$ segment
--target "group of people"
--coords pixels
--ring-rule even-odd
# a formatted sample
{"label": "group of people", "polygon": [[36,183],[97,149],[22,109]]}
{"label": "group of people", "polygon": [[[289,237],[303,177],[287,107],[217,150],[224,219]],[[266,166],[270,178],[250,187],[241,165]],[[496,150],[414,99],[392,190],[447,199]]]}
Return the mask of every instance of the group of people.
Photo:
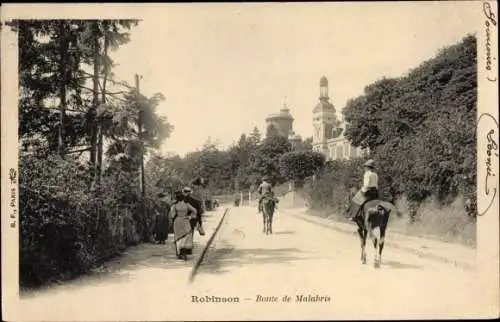
{"label": "group of people", "polygon": [[[170,210],[166,214],[160,210],[157,215],[156,222],[155,236],[158,243],[165,244],[169,233],[170,227],[173,227],[175,250],[178,259],[186,260],[187,256],[192,254],[194,233],[197,229],[201,236],[205,234],[202,223],[203,206],[201,201],[193,197],[191,188],[186,187],[181,191],[176,191],[172,202],[165,200],[166,195],[162,193],[158,194],[163,203],[161,208]],[[370,200],[379,198],[378,180],[378,176],[374,169],[374,160],[368,160],[364,165],[365,170],[363,180],[363,185],[358,193],[354,195],[346,213],[351,214],[350,219],[356,221],[363,204]],[[266,197],[271,198],[277,201],[272,190],[272,185],[268,182],[268,178],[264,177],[258,189],[260,196],[258,207],[259,214],[262,210],[262,202]]]}
{"label": "group of people", "polygon": [[[171,227],[173,227],[175,252],[178,259],[186,260],[188,255],[192,255],[194,232],[198,231],[200,235],[206,235],[203,227],[202,216],[204,212],[203,206],[201,201],[193,197],[191,188],[186,187],[181,191],[175,191],[173,200],[167,200],[166,194],[162,193],[158,195],[161,204],[157,212],[156,220],[155,237],[156,241],[160,244],[165,244]],[[161,211],[165,209],[169,211]]]}
{"label": "group of people", "polygon": [[[375,167],[375,162],[371,159],[364,163],[364,167],[363,184],[360,190],[356,193],[355,191],[351,191],[349,199],[349,205],[347,209],[347,213],[351,221],[356,222],[363,205],[367,202],[379,198],[378,176],[374,169]],[[262,200],[267,197],[275,199],[272,189],[272,185],[268,182],[268,178],[264,177],[261,184],[258,188],[258,192],[260,195],[258,206],[259,213],[262,212]]]}
{"label": "group of people", "polygon": [[[351,221],[356,222],[361,210],[362,206],[368,201],[379,198],[378,176],[374,169],[375,167],[375,162],[371,159],[364,163],[364,167],[363,184],[361,188],[357,193],[351,190],[349,197],[349,205],[346,211]],[[258,188],[258,192],[260,195],[258,206],[258,213],[262,212],[262,201],[267,197],[273,199],[277,202],[275,198],[274,193],[267,177],[263,177],[262,182]]]}

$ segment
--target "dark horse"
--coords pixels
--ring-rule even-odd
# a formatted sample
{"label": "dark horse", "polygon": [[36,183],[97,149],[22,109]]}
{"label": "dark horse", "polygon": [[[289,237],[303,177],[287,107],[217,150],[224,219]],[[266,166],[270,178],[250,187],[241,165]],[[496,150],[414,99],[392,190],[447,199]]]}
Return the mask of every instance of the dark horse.
{"label": "dark horse", "polygon": [[355,221],[356,221],[359,230],[357,230],[361,240],[361,260],[363,264],[367,263],[365,246],[368,235],[370,236],[373,242],[375,252],[374,261],[374,267],[379,269],[381,262],[381,257],[384,245],[386,230],[390,214],[394,211],[399,217],[400,214],[393,204],[383,200],[375,199],[376,200],[371,200],[365,203]]}
{"label": "dark horse", "polygon": [[273,216],[275,209],[275,202],[277,201],[273,198],[269,197],[265,197],[262,201],[263,224],[263,233],[268,234],[272,234],[272,224]]}

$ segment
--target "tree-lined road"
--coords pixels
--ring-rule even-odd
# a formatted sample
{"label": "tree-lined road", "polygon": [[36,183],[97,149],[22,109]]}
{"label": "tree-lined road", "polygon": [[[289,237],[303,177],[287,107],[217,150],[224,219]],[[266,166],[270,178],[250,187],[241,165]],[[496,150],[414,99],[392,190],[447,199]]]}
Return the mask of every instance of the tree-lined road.
{"label": "tree-lined road", "polygon": [[[42,316],[47,319],[73,320],[79,317],[86,320],[181,319],[207,319],[216,320],[247,319],[370,318],[474,316],[479,310],[475,289],[475,270],[415,254],[404,249],[387,246],[384,251],[381,269],[374,269],[372,247],[368,248],[369,264],[361,265],[359,242],[356,234],[333,229],[326,220],[312,217],[306,221],[303,214],[294,214],[292,210],[278,210],[274,222],[274,235],[262,235],[262,218],[253,207],[231,208],[192,285],[187,282],[193,262],[180,262],[175,259],[170,241],[166,246],[142,245],[132,249],[123,257],[108,264],[108,272],[28,297],[22,302],[27,320]],[[208,236],[194,238],[201,244],[205,243],[223,213],[222,208],[216,213],[210,213],[206,223]],[[202,299],[215,297],[239,297],[239,303],[193,303],[193,296]],[[459,246],[449,245],[463,260],[472,255]],[[315,302],[296,302],[297,295],[315,298]],[[387,238],[388,243],[411,243],[408,241],[391,241],[390,226]],[[285,294],[291,297],[290,303],[282,303]],[[277,302],[269,303],[261,300],[273,300],[273,296]],[[198,244],[197,255],[202,250]]]}

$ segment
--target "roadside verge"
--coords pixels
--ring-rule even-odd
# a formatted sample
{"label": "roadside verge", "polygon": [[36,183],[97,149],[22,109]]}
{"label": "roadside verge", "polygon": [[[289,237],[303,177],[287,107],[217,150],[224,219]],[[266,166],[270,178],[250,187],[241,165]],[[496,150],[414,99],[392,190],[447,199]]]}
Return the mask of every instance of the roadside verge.
{"label": "roadside verge", "polygon": [[[452,264],[455,266],[472,270],[476,268],[476,249],[467,247],[461,245],[437,241],[424,238],[414,237],[391,231],[390,225],[387,230],[386,245],[390,247],[408,252],[418,256]],[[319,217],[306,214],[304,208],[291,208],[281,210],[281,212],[297,217],[309,223],[329,228],[342,233],[357,236],[355,224],[342,223]]]}

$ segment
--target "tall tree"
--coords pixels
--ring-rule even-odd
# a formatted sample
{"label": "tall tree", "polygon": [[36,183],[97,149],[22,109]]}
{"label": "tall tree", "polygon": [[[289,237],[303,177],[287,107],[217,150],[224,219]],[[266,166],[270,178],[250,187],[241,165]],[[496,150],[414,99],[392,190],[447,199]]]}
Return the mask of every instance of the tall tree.
{"label": "tall tree", "polygon": [[287,138],[280,136],[275,136],[264,139],[263,143],[257,148],[252,157],[251,165],[250,166],[252,173],[258,175],[259,177],[263,175],[270,176],[274,184],[279,184],[284,182],[287,180],[281,174],[279,166],[279,159],[284,154],[291,151],[291,145]]}
{"label": "tall tree", "polygon": [[252,144],[257,145],[261,142],[262,136],[257,126],[255,126],[250,134],[248,139]]}
{"label": "tall tree", "polygon": [[325,161],[324,155],[318,152],[310,151],[293,151],[282,154],[280,158],[280,169],[281,173],[286,179],[291,180],[298,181],[302,181],[308,177],[312,176],[318,173],[323,168]]}

